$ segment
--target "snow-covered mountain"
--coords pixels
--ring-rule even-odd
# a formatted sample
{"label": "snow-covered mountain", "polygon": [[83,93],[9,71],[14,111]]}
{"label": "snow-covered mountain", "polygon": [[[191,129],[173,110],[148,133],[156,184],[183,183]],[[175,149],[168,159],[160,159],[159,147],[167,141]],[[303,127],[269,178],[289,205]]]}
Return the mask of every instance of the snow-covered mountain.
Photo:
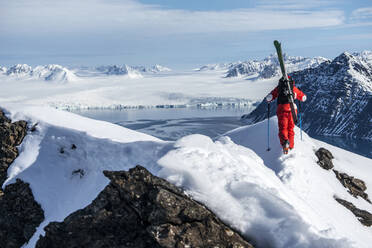
{"label": "snow-covered mountain", "polygon": [[41,79],[46,81],[65,82],[77,81],[77,76],[73,72],[66,68],[60,65],[53,64],[41,66],[37,66],[33,68],[26,64],[18,64],[13,66],[8,69],[3,70],[5,75],[22,79]]}
{"label": "snow-covered mountain", "polygon": [[[372,52],[364,51],[365,52],[352,54],[345,52],[335,58],[332,62],[327,61],[315,68],[309,68],[301,71],[297,71],[291,74],[297,84],[304,92],[308,97],[308,101],[302,104],[303,120],[303,127],[310,135],[346,136],[350,137],[372,139],[372,66],[371,59]],[[253,112],[243,117],[249,123],[254,123],[262,120],[266,118],[267,105],[264,100]],[[271,115],[274,115],[276,110],[276,102],[272,110]]]}
{"label": "snow-covered mountain", "polygon": [[[237,77],[254,76],[258,78],[266,79],[281,75],[280,69],[278,60],[276,55],[271,55],[263,60],[258,61],[256,60],[237,63],[229,67],[225,77]],[[301,70],[308,68],[312,68],[316,67],[322,63],[330,60],[322,57],[309,58],[288,56],[284,53],[284,60],[286,64],[286,68],[288,72],[291,72]]]}
{"label": "snow-covered mountain", "polygon": [[[364,226],[350,210],[337,202],[335,198],[344,200],[361,210],[372,212],[372,205],[363,198],[352,196],[331,171],[326,171],[317,164],[314,151],[321,147],[327,148],[334,156],[334,169],[365,181],[365,193],[372,195],[372,160],[312,139],[304,133],[302,142],[297,135],[295,139],[296,148],[288,155],[283,155],[276,135],[272,135],[270,152],[266,151],[267,122],[263,122],[230,131],[215,141],[203,135],[190,135],[173,142],[168,142],[112,124],[83,117],[70,113],[46,107],[26,106],[12,104],[6,107],[6,112],[13,121],[26,120],[29,124],[38,123],[25,137],[19,149],[19,156],[10,166],[7,173],[8,178],[4,185],[11,186],[17,178],[29,183],[34,197],[44,212],[45,218],[24,248],[33,248],[40,236],[44,234],[43,228],[53,221],[61,222],[69,215],[89,205],[110,182],[102,172],[106,170],[114,171],[127,170],[138,164],[142,165],[152,173],[182,188],[194,199],[204,204],[220,218],[254,243],[256,247],[291,248],[368,248],[372,242],[371,227]],[[270,120],[271,133],[277,133],[276,118]],[[103,209],[100,217],[105,218],[111,214],[111,209]],[[110,232],[110,228],[105,227],[104,233]],[[113,204],[110,208],[118,207]]]}
{"label": "snow-covered mountain", "polygon": [[173,71],[170,68],[156,64],[156,65],[150,67],[140,66],[134,66],[133,68],[143,73],[155,73],[168,72]]}
{"label": "snow-covered mountain", "polygon": [[193,70],[197,71],[214,71],[227,70],[236,64],[242,62],[238,62],[234,63],[224,63],[208,64],[196,69]]}
{"label": "snow-covered mountain", "polygon": [[109,66],[104,66],[96,67],[96,70],[107,75],[126,75],[130,78],[141,78],[142,76],[140,72],[134,68],[130,66],[126,65],[111,65]]}

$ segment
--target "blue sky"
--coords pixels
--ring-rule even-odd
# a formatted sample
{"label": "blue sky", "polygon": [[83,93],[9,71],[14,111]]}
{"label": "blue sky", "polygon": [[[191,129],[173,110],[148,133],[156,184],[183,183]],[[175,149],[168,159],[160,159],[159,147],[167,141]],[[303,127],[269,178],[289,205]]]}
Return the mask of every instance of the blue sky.
{"label": "blue sky", "polygon": [[27,63],[31,65],[55,63],[65,65],[90,65],[113,64],[148,65],[158,63],[174,68],[192,68],[201,64],[264,58],[275,51],[272,43],[275,38],[283,43],[283,48],[289,55],[300,56],[320,56],[333,58],[344,51],[355,52],[365,50],[372,50],[372,1],[351,0],[244,0],[186,0],[84,0],[80,1],[70,0],[14,0],[10,1],[0,0],[0,65],[8,66],[17,63]]}

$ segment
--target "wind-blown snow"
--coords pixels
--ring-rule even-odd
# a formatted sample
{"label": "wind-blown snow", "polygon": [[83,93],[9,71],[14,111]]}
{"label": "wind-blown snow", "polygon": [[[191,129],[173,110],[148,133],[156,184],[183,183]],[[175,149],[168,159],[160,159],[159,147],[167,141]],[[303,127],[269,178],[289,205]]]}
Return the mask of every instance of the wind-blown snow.
{"label": "wind-blown snow", "polygon": [[[153,137],[105,122],[93,120],[62,111],[44,107],[13,105],[5,108],[13,120],[25,119],[30,123],[38,122],[37,131],[27,135],[20,147],[20,155],[9,168],[7,184],[11,183],[17,178],[29,182],[35,198],[41,205],[45,213],[45,219],[29,243],[23,247],[33,247],[42,231],[43,227],[51,221],[62,221],[67,215],[89,204],[108,183],[108,179],[103,176],[102,170],[126,170],[138,164],[143,165],[154,174],[162,177],[182,187],[195,199],[202,202],[222,219],[256,242],[258,247],[278,247],[282,248],[301,247],[356,247],[367,248],[372,241],[371,229],[363,226],[359,222],[347,209],[340,205],[333,199],[334,194],[352,202],[358,207],[372,212],[372,206],[363,200],[352,198],[337,180],[332,172],[326,171],[317,165],[314,151],[317,147],[325,145],[333,153],[336,170],[344,171],[365,181],[368,188],[367,193],[372,194],[372,160],[345,151],[313,140],[303,133],[304,140],[300,142],[296,128],[296,148],[290,155],[282,155],[276,136],[276,118],[271,118],[271,152],[266,152],[266,141],[267,121],[234,130],[214,141],[204,135],[192,135],[184,137],[175,142],[165,142]],[[80,169],[86,173],[82,176],[73,172]],[[77,149],[71,149],[72,144],[76,145]]]}

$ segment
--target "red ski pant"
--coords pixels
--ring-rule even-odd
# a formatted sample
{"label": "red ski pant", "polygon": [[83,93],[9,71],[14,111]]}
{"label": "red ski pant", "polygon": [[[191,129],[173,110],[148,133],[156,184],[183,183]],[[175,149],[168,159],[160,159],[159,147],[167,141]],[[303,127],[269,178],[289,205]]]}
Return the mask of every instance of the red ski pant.
{"label": "red ski pant", "polygon": [[292,116],[291,111],[277,111],[278,121],[279,132],[278,134],[280,141],[281,145],[284,145],[285,140],[289,140],[289,147],[292,148],[294,147],[294,127],[295,125]]}

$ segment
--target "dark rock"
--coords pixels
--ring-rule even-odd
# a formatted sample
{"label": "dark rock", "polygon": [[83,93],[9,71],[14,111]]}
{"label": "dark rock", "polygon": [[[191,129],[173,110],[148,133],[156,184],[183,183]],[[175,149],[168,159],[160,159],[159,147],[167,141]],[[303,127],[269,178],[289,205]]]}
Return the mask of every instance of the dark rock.
{"label": "dark rock", "polygon": [[78,147],[74,144],[72,144],[71,147],[72,150],[74,150]]}
{"label": "dark rock", "polygon": [[38,123],[36,123],[33,125],[32,126],[30,129],[31,132],[35,132],[36,130],[36,126],[37,128]]}
{"label": "dark rock", "polygon": [[44,219],[44,213],[39,204],[34,200],[32,192],[28,184],[21,181],[22,180],[17,179],[16,183],[8,185],[0,196],[0,247],[13,248],[19,248],[32,237],[37,228]]}
{"label": "dark rock", "polygon": [[339,198],[335,198],[335,200],[348,209],[352,212],[363,225],[368,226],[372,226],[372,214],[367,211],[356,208],[355,205],[345,200]]}
{"label": "dark rock", "polygon": [[319,148],[315,153],[315,154],[318,158],[318,162],[317,163],[323,168],[327,170],[331,169],[334,167],[332,161],[333,157],[334,158],[330,151],[324,148]]}
{"label": "dark rock", "polygon": [[18,121],[13,123],[7,118],[2,110],[0,110],[0,187],[6,179],[7,175],[7,170],[11,163],[15,160],[18,155],[18,151],[16,146],[20,145],[27,132],[27,123],[24,121]]}
{"label": "dark rock", "polygon": [[112,181],[89,206],[70,215],[62,222],[52,222],[45,228],[46,234],[37,241],[36,247],[40,248],[45,247],[51,248],[56,247],[88,247],[92,248],[103,247],[134,247],[138,248],[145,247],[253,247],[240,236],[240,235],[224,224],[211,212],[203,206],[186,196],[180,189],[164,180],[152,175],[143,167],[138,166],[126,172],[122,171],[116,172],[103,171],[105,175]]}
{"label": "dark rock", "polygon": [[354,196],[355,197],[360,196],[370,203],[372,202],[369,199],[368,194],[364,192],[367,188],[364,182],[364,181],[361,180],[348,175],[345,173],[340,173],[339,171],[335,170],[333,170],[335,174],[337,179],[341,182],[344,187],[348,189],[348,192]]}
{"label": "dark rock", "polygon": [[74,170],[72,173],[72,175],[79,175],[80,178],[83,178],[85,174],[85,170],[81,169],[76,169],[78,170]]}

